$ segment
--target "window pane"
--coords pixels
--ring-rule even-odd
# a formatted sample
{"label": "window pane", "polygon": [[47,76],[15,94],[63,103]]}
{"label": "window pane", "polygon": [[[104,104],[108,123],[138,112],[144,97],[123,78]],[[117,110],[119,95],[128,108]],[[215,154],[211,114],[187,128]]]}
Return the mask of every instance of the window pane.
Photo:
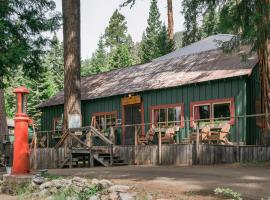
{"label": "window pane", "polygon": [[116,115],[112,115],[111,118],[111,126],[115,126],[116,124]]}
{"label": "window pane", "polygon": [[106,115],[106,129],[110,128],[111,126],[111,115]]}
{"label": "window pane", "polygon": [[95,125],[96,127],[95,128],[99,130],[101,129],[101,124],[100,117],[98,116],[95,117],[96,121]]}
{"label": "window pane", "polygon": [[[214,111],[213,110],[214,114],[214,118],[222,118],[227,117],[229,118],[231,114],[230,111],[230,103],[225,103],[223,104],[215,104],[213,105]],[[230,120],[228,119],[217,119],[223,121],[225,120],[226,121]]]}
{"label": "window pane", "polygon": [[210,119],[210,106],[208,105],[202,105],[200,106],[195,106],[194,109],[194,118],[195,120],[206,119]]}
{"label": "window pane", "polygon": [[176,116],[176,108],[168,108],[168,125],[170,126],[174,126],[175,125],[175,121],[177,121]]}
{"label": "window pane", "polygon": [[105,125],[105,116],[103,115],[101,116],[100,117],[100,124],[101,130],[104,130],[106,128]]}
{"label": "window pane", "polygon": [[160,109],[159,117],[159,121],[160,123],[161,121],[160,126],[163,127],[167,124],[163,122],[166,122],[166,113],[167,109]]}

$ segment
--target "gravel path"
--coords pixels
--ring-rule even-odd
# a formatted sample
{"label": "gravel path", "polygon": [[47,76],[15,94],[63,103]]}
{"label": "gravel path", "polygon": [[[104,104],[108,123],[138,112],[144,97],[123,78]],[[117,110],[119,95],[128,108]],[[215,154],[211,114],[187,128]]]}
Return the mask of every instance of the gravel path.
{"label": "gravel path", "polygon": [[183,199],[216,199],[213,195],[213,190],[218,187],[225,187],[241,193],[245,200],[252,200],[270,197],[270,167],[243,167],[228,165],[220,165],[216,166],[193,166],[189,167],[173,166],[151,166],[147,167],[143,166],[129,166],[119,167],[103,168],[65,169],[61,169],[49,170],[50,173],[68,176],[79,176],[93,178],[104,178],[112,180],[117,183],[133,185],[142,192],[149,192],[153,195],[159,198]]}

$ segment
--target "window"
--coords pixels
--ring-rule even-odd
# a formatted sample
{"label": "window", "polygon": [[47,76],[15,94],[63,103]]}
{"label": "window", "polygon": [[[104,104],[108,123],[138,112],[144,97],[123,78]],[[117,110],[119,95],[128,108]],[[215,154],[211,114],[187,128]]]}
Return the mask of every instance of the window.
{"label": "window", "polygon": [[197,120],[201,120],[206,121],[210,120],[210,105],[197,105],[199,106],[195,106],[194,109],[194,119]]}
{"label": "window", "polygon": [[[234,117],[233,119],[234,113],[234,101],[231,97],[230,99],[220,99],[204,101],[196,102],[192,102],[190,107],[191,111],[191,115],[190,118],[191,122],[193,121],[193,122],[197,120],[202,120],[203,122],[207,122],[207,123],[215,121],[215,122],[220,121],[224,122],[225,121],[229,121],[229,123],[233,124],[234,122]],[[194,124],[195,123],[190,123],[191,126],[194,126]]]}
{"label": "window", "polygon": [[176,126],[180,127],[184,126],[184,123],[183,118],[184,120],[182,104],[173,104],[175,105],[169,104],[171,105],[167,105],[153,106],[151,109],[151,121],[155,126],[164,127],[172,127]]}
{"label": "window", "polygon": [[102,132],[105,132],[109,131],[110,127],[115,126],[116,126],[117,113],[115,112],[109,112],[105,113],[97,113],[93,114],[94,119],[95,117],[95,121],[94,125],[96,129]]}
{"label": "window", "polygon": [[223,121],[228,121],[230,116],[231,116],[230,103],[215,103],[217,104],[213,104],[213,111],[214,119],[219,118],[216,120]]}

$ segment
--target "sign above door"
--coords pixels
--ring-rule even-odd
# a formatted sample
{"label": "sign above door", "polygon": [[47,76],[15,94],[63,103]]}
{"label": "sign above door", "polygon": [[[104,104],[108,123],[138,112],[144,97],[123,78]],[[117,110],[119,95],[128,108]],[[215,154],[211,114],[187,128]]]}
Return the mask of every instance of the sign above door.
{"label": "sign above door", "polygon": [[141,103],[141,97],[138,95],[134,96],[124,97],[122,99],[122,105],[124,106],[126,105],[139,104]]}

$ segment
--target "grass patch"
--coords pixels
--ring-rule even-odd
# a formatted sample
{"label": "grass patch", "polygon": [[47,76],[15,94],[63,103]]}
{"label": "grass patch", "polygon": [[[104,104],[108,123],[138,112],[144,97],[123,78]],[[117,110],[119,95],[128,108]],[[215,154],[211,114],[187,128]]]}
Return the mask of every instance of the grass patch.
{"label": "grass patch", "polygon": [[239,167],[270,167],[270,161],[254,161],[250,162],[244,162],[236,163],[232,164],[232,166]]}
{"label": "grass patch", "polygon": [[47,173],[45,173],[42,175],[43,177],[48,179],[49,181],[52,180],[63,178],[62,176],[57,175],[49,173],[45,172]]}
{"label": "grass patch", "polygon": [[53,196],[53,200],[65,200],[69,197],[71,197],[75,199],[82,200],[88,200],[89,198],[90,197],[95,195],[102,191],[100,188],[96,187],[94,187],[88,188],[84,191],[77,193],[76,192],[72,187],[71,187],[67,189],[58,193]]}
{"label": "grass patch", "polygon": [[234,190],[232,190],[228,188],[216,188],[214,191],[215,195],[216,195],[225,199],[236,200],[242,200],[241,194],[233,191]]}

